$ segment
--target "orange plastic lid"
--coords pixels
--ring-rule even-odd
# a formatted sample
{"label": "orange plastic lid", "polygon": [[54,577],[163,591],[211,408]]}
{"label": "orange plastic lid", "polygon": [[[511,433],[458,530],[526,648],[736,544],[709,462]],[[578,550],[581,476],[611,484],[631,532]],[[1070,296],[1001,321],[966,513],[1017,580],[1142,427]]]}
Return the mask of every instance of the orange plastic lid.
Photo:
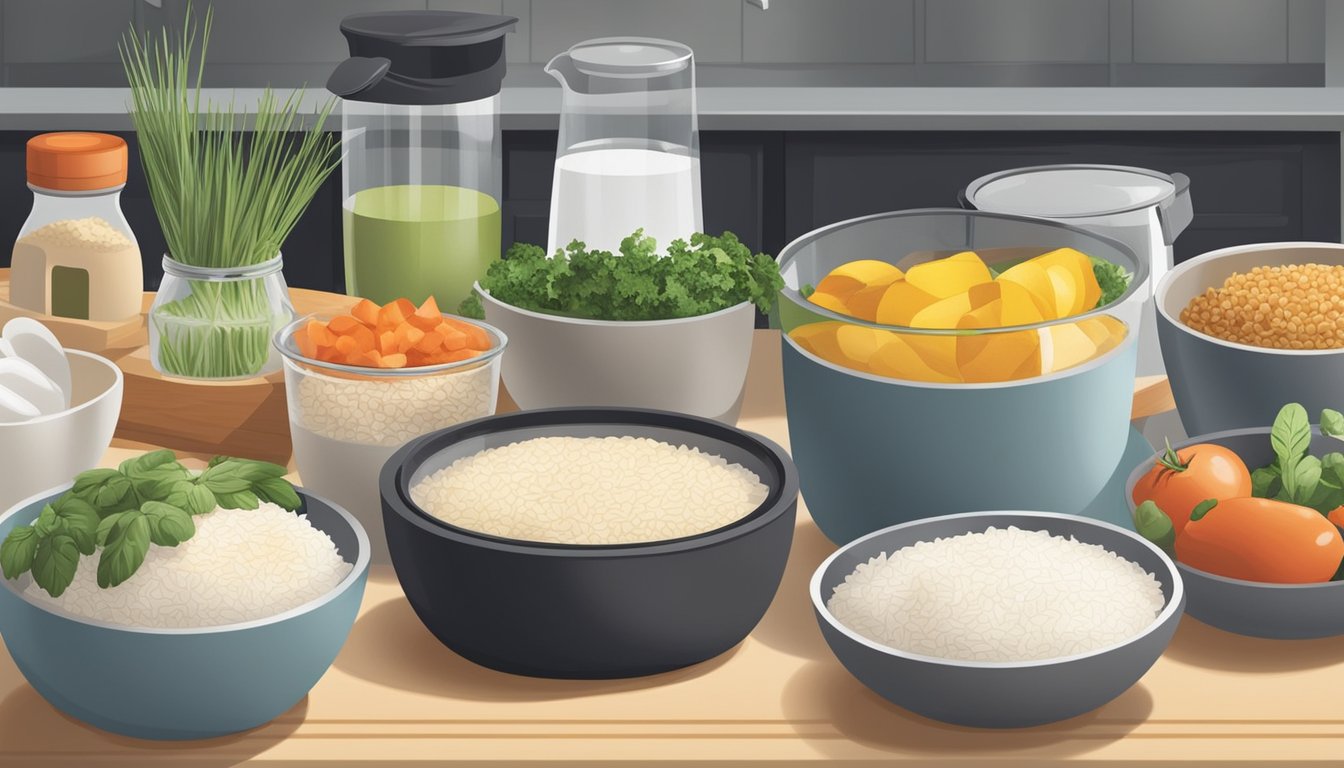
{"label": "orange plastic lid", "polygon": [[38,135],[28,141],[26,156],[28,183],[36,187],[64,191],[84,191],[115,187],[125,184],[127,177],[128,150],[125,140],[109,134],[86,132],[58,132]]}

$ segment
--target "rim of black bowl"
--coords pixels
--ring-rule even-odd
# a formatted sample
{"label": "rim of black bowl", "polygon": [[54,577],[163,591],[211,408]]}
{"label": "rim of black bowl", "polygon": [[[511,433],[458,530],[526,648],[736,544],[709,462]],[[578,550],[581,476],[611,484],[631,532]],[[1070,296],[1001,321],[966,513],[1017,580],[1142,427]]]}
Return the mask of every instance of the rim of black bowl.
{"label": "rim of black bowl", "polygon": [[[379,475],[379,490],[385,502],[393,503],[398,514],[427,532],[464,539],[470,543],[512,553],[564,557],[579,555],[613,558],[665,554],[712,546],[757,530],[778,518],[799,494],[797,472],[790,456],[776,443],[763,436],[709,419],[663,410],[592,406],[527,410],[479,418],[421,436],[404,445],[387,461]],[[775,470],[777,478],[760,478],[770,491],[764,501],[748,514],[722,527],[680,538],[617,544],[578,544],[532,541],[498,536],[457,526],[442,520],[417,507],[410,496],[408,467],[418,467],[443,449],[467,439],[544,426],[605,426],[654,427],[709,437],[748,450]]]}
{"label": "rim of black bowl", "polygon": [[[1063,513],[1020,510],[996,510],[952,514],[912,521],[883,528],[847,543],[828,556],[814,572],[809,582],[809,596],[817,614],[849,640],[886,655],[935,665],[968,668],[997,669],[1047,667],[1102,655],[1130,645],[1153,632],[1169,620],[1183,606],[1185,595],[1183,580],[1173,559],[1159,548],[1134,532],[1101,520]],[[1082,653],[1036,660],[1001,662],[951,659],[920,654],[888,646],[868,638],[849,628],[832,614],[821,595],[821,583],[827,571],[837,559],[863,542],[903,529],[920,527],[938,521],[1004,516],[1033,519],[1064,520],[1083,523],[1119,534],[1138,542],[1159,558],[1172,576],[1172,593],[1155,619],[1140,632],[1125,640]],[[1041,527],[1053,536],[1061,535]],[[963,533],[981,532],[969,529]]]}
{"label": "rim of black bowl", "polygon": [[[191,635],[218,634],[248,630],[285,621],[310,612],[332,601],[349,590],[370,567],[371,549],[367,533],[359,522],[342,506],[296,486],[295,490],[306,503],[310,499],[326,505],[336,512],[355,533],[358,551],[349,573],[333,587],[322,595],[278,614],[248,621],[198,627],[148,627],[110,623],[82,616],[32,598],[16,587],[17,581],[0,576],[3,586],[24,602],[59,618],[103,629],[136,634],[161,635]],[[59,495],[72,487],[72,481],[33,495],[19,502],[0,515],[0,524],[39,501]]]}
{"label": "rim of black bowl", "polygon": [[[1176,560],[1176,568],[1204,579],[1236,586],[1269,590],[1329,589],[1344,586],[1344,581],[1334,581],[1303,583],[1287,583],[1261,582],[1232,578],[1197,569]],[[1190,446],[1222,439],[1252,435],[1263,435],[1267,442],[1271,431],[1271,427],[1250,427],[1209,433],[1184,440],[1172,445],[1173,450],[1177,451]],[[1155,460],[1162,455],[1163,451],[1156,451],[1131,471],[1125,486],[1125,501],[1132,517],[1136,506],[1133,501],[1133,490],[1139,479],[1150,470]],[[1313,436],[1321,434],[1318,426],[1312,425]]]}

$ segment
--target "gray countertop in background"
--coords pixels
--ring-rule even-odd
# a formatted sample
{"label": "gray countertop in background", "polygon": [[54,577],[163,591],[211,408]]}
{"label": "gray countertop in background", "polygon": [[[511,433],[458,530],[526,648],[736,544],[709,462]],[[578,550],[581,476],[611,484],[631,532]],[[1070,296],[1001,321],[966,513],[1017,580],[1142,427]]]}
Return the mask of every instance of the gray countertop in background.
{"label": "gray countertop in background", "polygon": [[[697,95],[702,130],[1244,130],[1344,131],[1344,88],[1007,88],[757,87],[701,87]],[[132,126],[126,113],[129,91],[115,88],[0,88],[0,130],[127,130]],[[560,93],[557,87],[506,87],[501,101],[504,129],[555,129]],[[258,89],[207,89],[207,98],[225,102],[233,95],[239,104],[255,103]],[[305,94],[315,104],[328,96],[325,90],[313,89]]]}

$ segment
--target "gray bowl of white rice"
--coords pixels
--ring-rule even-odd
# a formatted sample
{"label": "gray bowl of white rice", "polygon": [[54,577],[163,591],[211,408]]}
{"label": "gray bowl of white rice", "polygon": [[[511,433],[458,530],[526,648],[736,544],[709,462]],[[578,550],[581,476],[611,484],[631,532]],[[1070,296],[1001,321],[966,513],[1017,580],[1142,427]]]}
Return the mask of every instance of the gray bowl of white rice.
{"label": "gray bowl of white rice", "polygon": [[1006,511],[956,514],[898,525],[874,532],[840,548],[817,569],[809,590],[823,636],[843,666],[865,685],[894,704],[931,719],[963,726],[998,728],[1028,727],[1063,720],[1092,711],[1124,693],[1148,671],[1170,642],[1184,609],[1185,595],[1179,572],[1168,556],[1131,531],[1091,519],[1057,513]]}

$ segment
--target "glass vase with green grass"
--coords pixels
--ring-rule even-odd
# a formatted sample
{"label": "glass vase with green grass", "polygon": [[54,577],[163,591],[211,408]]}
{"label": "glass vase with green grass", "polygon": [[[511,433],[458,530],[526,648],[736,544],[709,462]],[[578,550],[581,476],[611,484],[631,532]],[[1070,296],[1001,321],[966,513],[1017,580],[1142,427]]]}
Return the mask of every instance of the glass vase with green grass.
{"label": "glass vase with green grass", "polygon": [[181,34],[127,35],[119,49],[132,93],[130,113],[137,135],[140,158],[155,211],[170,251],[164,258],[165,279],[149,315],[151,362],[163,374],[200,379],[225,379],[262,375],[278,369],[280,359],[271,351],[270,336],[294,317],[281,271],[281,246],[325,179],[340,163],[338,140],[323,130],[334,100],[312,113],[302,112],[301,90],[281,101],[268,87],[252,111],[202,102],[202,83],[213,14],[208,9],[200,27],[189,5]]}

